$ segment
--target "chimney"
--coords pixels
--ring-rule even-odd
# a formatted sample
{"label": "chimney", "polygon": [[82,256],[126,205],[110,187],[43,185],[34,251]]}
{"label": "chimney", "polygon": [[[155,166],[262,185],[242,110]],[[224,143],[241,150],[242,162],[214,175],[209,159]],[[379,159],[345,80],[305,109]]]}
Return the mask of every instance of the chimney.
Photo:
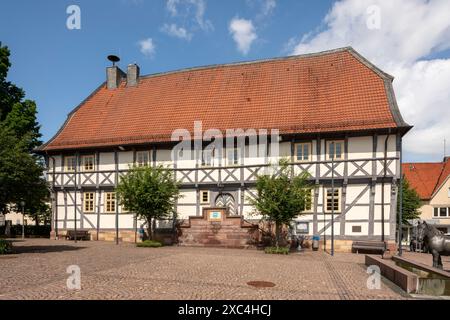
{"label": "chimney", "polygon": [[123,78],[125,78],[125,74],[118,66],[107,67],[107,88],[110,89],[116,89],[120,84]]}
{"label": "chimney", "polygon": [[116,66],[116,63],[120,61],[119,57],[114,55],[110,55],[106,58],[114,64],[112,66],[107,68],[107,88],[110,89],[116,89],[120,84],[123,78],[125,78],[125,74],[120,68]]}
{"label": "chimney", "polygon": [[140,69],[138,65],[136,64],[129,64],[127,70],[127,85],[128,87],[135,86],[137,85],[139,78],[140,73]]}

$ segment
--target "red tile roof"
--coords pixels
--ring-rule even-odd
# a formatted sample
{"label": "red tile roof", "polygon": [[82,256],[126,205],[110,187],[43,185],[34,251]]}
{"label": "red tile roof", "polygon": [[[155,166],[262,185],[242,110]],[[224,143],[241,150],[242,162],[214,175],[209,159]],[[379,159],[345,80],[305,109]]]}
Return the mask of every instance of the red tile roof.
{"label": "red tile roof", "polygon": [[406,163],[402,164],[402,168],[404,176],[409,182],[411,187],[413,187],[418,193],[422,200],[427,200],[431,199],[435,192],[439,190],[442,185],[450,175],[450,160],[446,159],[446,161],[437,163]]}
{"label": "red tile roof", "polygon": [[280,133],[312,133],[407,127],[400,116],[392,90],[392,77],[382,72],[349,47],[321,53],[243,63],[203,67],[141,77],[137,87],[127,87],[124,80],[118,89],[107,90],[105,83],[70,114],[66,122],[54,138],[39,149],[43,151],[170,141],[173,129],[185,128],[192,132],[194,121],[199,120],[203,121],[203,129],[216,128],[221,130],[241,128],[268,129],[280,129]]}

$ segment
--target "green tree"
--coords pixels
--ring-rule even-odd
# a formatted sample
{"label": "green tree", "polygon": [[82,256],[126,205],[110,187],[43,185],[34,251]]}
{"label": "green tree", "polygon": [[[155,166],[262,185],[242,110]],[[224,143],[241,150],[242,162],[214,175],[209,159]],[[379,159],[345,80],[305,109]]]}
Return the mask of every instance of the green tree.
{"label": "green tree", "polygon": [[254,198],[248,198],[255,210],[254,214],[261,214],[264,220],[275,223],[275,244],[278,248],[279,246],[282,227],[291,223],[293,219],[302,213],[311,202],[311,193],[312,185],[308,182],[309,173],[305,172],[298,175],[294,174],[292,166],[288,165],[288,161],[282,160],[279,164],[279,172],[268,175],[258,175],[256,183],[257,196]]}
{"label": "green tree", "polygon": [[176,200],[180,198],[179,187],[179,183],[175,181],[173,171],[160,165],[160,166],[133,167],[126,175],[122,176],[116,189],[119,203],[131,211],[136,213],[138,218],[143,219],[147,222],[148,237],[153,240],[153,222],[158,219],[168,219],[177,216],[174,208]]}
{"label": "green tree", "polygon": [[7,80],[8,71],[11,66],[9,59],[10,53],[8,48],[0,44],[0,212],[5,214],[12,209],[20,209],[20,202],[25,201],[25,213],[31,216],[40,215],[45,208],[49,195],[48,188],[43,173],[45,168],[41,157],[32,154],[32,150],[41,144],[39,127],[36,117],[36,104],[30,100],[25,100],[25,92]]}
{"label": "green tree", "polygon": [[[403,202],[402,209],[402,223],[406,225],[411,224],[407,221],[420,218],[420,213],[419,208],[422,206],[420,197],[416,191],[416,190],[411,187],[408,181],[404,176],[402,180],[402,204]],[[397,201],[397,213],[400,209],[400,201]],[[398,215],[397,217],[397,223],[398,221]]]}

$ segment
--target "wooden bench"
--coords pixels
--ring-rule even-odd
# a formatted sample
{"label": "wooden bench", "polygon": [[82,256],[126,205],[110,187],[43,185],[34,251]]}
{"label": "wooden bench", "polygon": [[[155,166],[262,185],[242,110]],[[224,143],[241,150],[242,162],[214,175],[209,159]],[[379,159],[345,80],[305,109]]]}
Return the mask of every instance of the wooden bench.
{"label": "wooden bench", "polygon": [[75,234],[75,230],[68,230],[66,235],[66,239],[69,240],[74,240],[76,234],[76,239],[79,240],[90,240],[90,235],[88,231],[86,230],[77,230]]}
{"label": "wooden bench", "polygon": [[359,252],[359,250],[372,251],[374,251],[381,252],[383,255],[386,250],[386,243],[381,241],[354,241],[352,244],[352,252],[360,253]]}

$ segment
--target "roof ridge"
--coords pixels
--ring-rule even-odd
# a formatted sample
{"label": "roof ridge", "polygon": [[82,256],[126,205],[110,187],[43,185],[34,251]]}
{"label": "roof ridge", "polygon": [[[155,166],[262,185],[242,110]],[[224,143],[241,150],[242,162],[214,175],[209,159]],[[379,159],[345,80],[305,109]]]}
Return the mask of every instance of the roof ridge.
{"label": "roof ridge", "polygon": [[199,66],[190,67],[184,68],[168,71],[159,72],[140,76],[140,79],[143,79],[172,74],[182,73],[184,72],[204,70],[225,67],[230,67],[244,65],[255,64],[269,62],[295,59],[302,58],[306,58],[327,55],[335,53],[348,51],[349,52],[356,52],[351,46],[342,47],[318,52],[309,53],[294,55],[283,56],[271,58],[267,58],[251,60],[218,64],[214,64]]}
{"label": "roof ridge", "polygon": [[446,167],[446,163],[444,162],[441,163],[443,164],[441,170],[441,171],[437,180],[436,183],[435,187],[433,189],[432,195],[434,195],[437,190],[440,189],[440,188],[448,177],[448,176],[444,178],[444,180],[440,185],[441,178],[445,171]]}

